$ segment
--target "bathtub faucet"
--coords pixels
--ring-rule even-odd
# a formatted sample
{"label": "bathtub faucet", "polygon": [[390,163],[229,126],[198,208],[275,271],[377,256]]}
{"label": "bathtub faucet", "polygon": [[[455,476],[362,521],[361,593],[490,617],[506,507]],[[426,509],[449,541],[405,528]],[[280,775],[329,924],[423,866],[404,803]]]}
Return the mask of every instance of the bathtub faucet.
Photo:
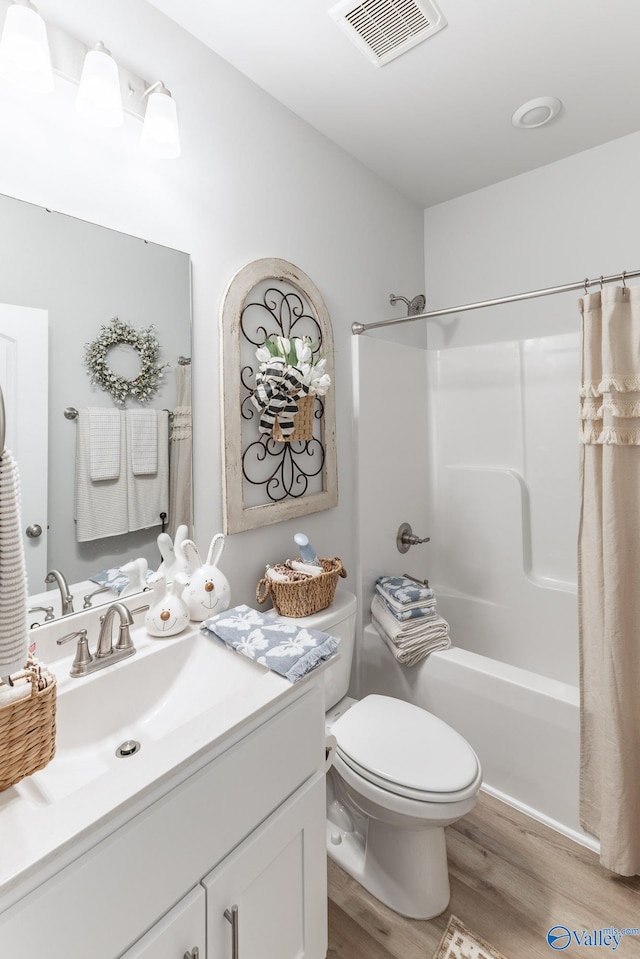
{"label": "bathtub faucet", "polygon": [[413,533],[410,523],[402,523],[398,530],[396,540],[397,550],[402,553],[406,553],[411,546],[422,544],[430,541],[430,537],[420,538]]}

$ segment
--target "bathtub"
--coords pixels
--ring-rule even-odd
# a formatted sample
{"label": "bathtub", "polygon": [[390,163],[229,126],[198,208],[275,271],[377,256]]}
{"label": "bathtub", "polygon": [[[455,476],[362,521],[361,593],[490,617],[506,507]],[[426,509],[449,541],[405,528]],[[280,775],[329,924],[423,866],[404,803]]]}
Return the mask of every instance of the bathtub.
{"label": "bathtub", "polygon": [[434,713],[464,736],[479,756],[483,769],[485,791],[597,852],[598,842],[580,828],[578,817],[579,747],[579,692],[577,687],[458,648],[434,652],[414,668],[399,665],[371,624],[364,628],[359,657],[360,695],[371,693],[385,694],[409,701]]}

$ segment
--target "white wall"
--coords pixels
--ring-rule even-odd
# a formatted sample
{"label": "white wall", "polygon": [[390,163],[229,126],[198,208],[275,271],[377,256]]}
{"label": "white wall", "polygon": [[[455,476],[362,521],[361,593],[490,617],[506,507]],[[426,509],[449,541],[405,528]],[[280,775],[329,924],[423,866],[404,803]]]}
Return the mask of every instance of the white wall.
{"label": "white wall", "polygon": [[[429,487],[435,582],[443,587],[442,613],[451,620],[454,640],[464,647],[570,683],[577,682],[577,606],[575,597],[578,484],[578,455],[579,317],[576,292],[429,321],[430,373],[430,407],[437,427],[433,437],[434,480]],[[636,212],[640,199],[640,133],[616,141],[425,211],[425,255],[428,308],[438,309],[640,268],[636,238]]]}
{"label": "white wall", "polygon": [[351,390],[351,321],[387,317],[389,292],[413,294],[423,288],[422,212],[142,0],[41,0],[40,13],[90,45],[101,38],[123,65],[152,81],[161,77],[178,103],[183,155],[178,161],[152,161],[137,152],[138,123],[130,118],[118,132],[87,129],[73,113],[73,87],[59,80],[55,96],[42,103],[0,86],[0,109],[3,119],[3,154],[0,169],[0,191],[189,252],[193,263],[194,341],[193,345],[196,539],[205,548],[212,534],[221,529],[219,358],[218,308],[228,281],[241,266],[257,257],[276,256],[292,261],[308,273],[321,290],[333,320],[336,348],[336,392],[340,506],[302,521],[229,537],[222,564],[232,583],[234,602],[251,601],[263,564],[289,555],[294,529],[305,527],[321,555],[340,555],[350,573],[356,574],[354,465]]}

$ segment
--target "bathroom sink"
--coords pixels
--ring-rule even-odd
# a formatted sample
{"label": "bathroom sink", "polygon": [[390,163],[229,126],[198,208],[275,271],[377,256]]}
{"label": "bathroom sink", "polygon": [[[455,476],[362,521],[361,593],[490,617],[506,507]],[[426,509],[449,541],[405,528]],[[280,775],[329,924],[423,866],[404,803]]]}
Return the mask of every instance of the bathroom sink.
{"label": "bathroom sink", "polygon": [[[69,672],[73,653],[54,664],[58,682],[56,755],[46,768],[20,783],[17,788],[27,800],[38,805],[52,803],[70,795],[106,773],[124,776],[131,764],[144,764],[154,744],[161,746],[165,752],[176,749],[176,739],[180,729],[215,709],[246,698],[254,686],[263,682],[269,670],[227,649],[220,643],[204,635],[195,626],[186,634],[168,639],[153,639],[140,626],[131,633],[137,651],[134,656],[85,677],[70,679]],[[140,743],[140,750],[124,758],[115,755],[119,745],[132,740]]]}

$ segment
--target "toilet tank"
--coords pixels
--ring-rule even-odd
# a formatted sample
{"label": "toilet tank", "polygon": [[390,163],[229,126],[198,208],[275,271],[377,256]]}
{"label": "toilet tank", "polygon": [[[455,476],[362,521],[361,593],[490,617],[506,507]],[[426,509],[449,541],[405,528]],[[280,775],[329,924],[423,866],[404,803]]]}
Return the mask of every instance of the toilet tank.
{"label": "toilet tank", "polygon": [[324,669],[326,703],[324,708],[328,710],[347,694],[350,681],[351,667],[355,641],[357,602],[355,595],[346,590],[337,589],[332,604],[328,607],[310,616],[292,619],[278,616],[278,619],[287,620],[301,627],[322,631],[339,638],[340,642],[336,659]]}

